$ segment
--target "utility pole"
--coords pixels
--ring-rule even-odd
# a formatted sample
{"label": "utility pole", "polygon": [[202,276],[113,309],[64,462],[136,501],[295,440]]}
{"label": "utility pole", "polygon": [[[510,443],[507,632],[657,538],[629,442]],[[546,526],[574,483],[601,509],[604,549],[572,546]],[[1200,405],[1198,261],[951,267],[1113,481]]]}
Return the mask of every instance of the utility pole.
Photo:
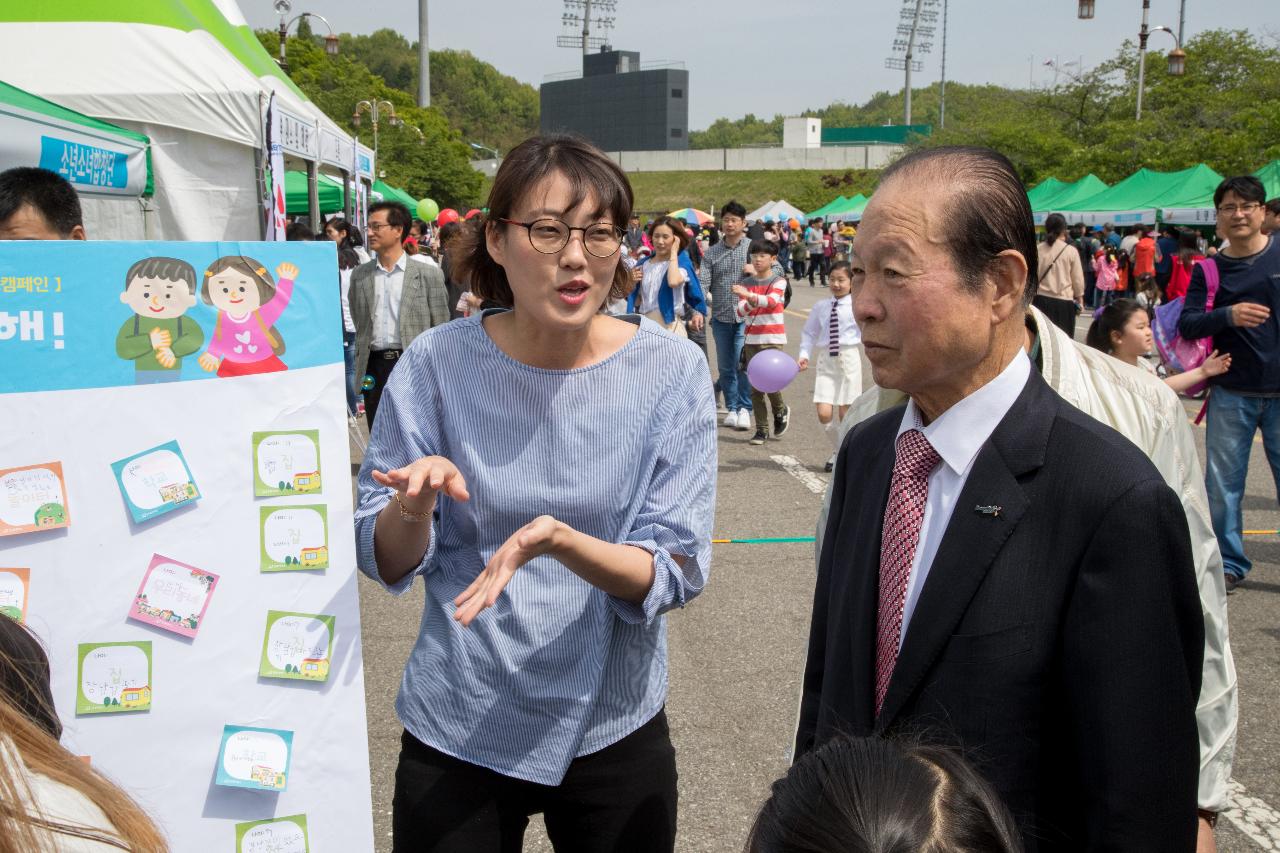
{"label": "utility pole", "polygon": [[418,0],[419,14],[419,41],[418,45],[419,61],[419,75],[417,101],[418,107],[430,107],[430,71],[428,25],[428,0]]}
{"label": "utility pole", "polygon": [[590,29],[592,0],[585,0],[585,6],[583,16],[582,43],[582,52],[584,57],[588,55],[589,51]]}
{"label": "utility pole", "polygon": [[1136,111],[1136,120],[1141,120],[1145,74],[1145,58],[1149,36],[1148,20],[1150,4],[1150,0],[1143,0],[1142,20],[1139,38],[1138,85]]}
{"label": "utility pole", "polygon": [[943,25],[941,71],[939,125],[941,129],[945,129],[946,81],[946,53],[948,10],[949,0],[944,0],[943,7]]}
{"label": "utility pole", "polygon": [[1184,38],[1186,14],[1186,0],[1181,0],[1180,7],[1179,24],[1177,36],[1177,40],[1180,47],[1184,42]]}
{"label": "utility pole", "polygon": [[912,21],[906,52],[904,93],[905,92],[905,114],[904,125],[910,125],[912,116],[912,93],[911,80],[913,59],[920,12],[923,4],[923,0],[916,0],[915,7],[915,14]]}

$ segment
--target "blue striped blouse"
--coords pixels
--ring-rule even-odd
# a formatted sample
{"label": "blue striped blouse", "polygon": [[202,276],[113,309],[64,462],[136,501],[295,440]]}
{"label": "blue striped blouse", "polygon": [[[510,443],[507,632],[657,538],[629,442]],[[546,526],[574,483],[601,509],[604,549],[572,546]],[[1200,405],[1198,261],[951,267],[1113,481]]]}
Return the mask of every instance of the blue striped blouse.
{"label": "blue striped blouse", "polygon": [[[400,595],[422,574],[427,592],[419,637],[406,665],[396,707],[408,732],[439,751],[510,776],[544,784],[559,784],[573,758],[597,751],[635,731],[663,708],[667,687],[666,610],[684,605],[703,590],[710,563],[716,468],[715,401],[706,362],[695,346],[641,317],[636,336],[613,355],[589,367],[571,370],[542,370],[514,361],[491,342],[478,316],[437,326],[417,338],[401,357],[386,386],[360,477],[356,529],[360,569],[380,583],[374,555],[374,521],[393,493],[371,480],[371,469],[390,470],[427,455],[449,458],[464,475],[472,500],[458,503],[442,495],[437,504],[431,543],[419,567],[389,589]],[[518,570],[493,608],[482,612],[467,630],[453,620],[453,599],[467,587],[511,534],[540,514],[549,514],[579,531],[609,542],[637,545],[655,555],[655,581],[641,606],[609,596],[549,557],[537,558]],[[688,555],[682,568],[670,554]]]}

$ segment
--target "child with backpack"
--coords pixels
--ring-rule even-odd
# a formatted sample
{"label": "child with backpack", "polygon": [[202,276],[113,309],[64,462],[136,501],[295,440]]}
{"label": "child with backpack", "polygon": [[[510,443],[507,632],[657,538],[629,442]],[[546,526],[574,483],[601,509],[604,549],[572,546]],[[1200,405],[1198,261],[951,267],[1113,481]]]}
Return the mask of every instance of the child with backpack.
{"label": "child with backpack", "polygon": [[[784,312],[787,300],[788,279],[774,273],[772,268],[779,251],[777,244],[766,240],[753,240],[747,249],[753,274],[745,277],[732,287],[732,293],[738,298],[737,317],[746,324],[742,358],[742,365],[747,365],[756,354],[768,349],[784,349],[787,343]],[[765,393],[752,388],[752,400],[756,431],[749,444],[763,446],[769,435]],[[773,415],[774,438],[780,437],[789,427],[789,411],[780,392],[771,392],[767,396]]]}
{"label": "child with backpack", "polygon": [[[1122,298],[1106,306],[1093,321],[1087,333],[1086,344],[1133,366],[1140,367],[1153,374],[1157,373],[1156,368],[1145,357],[1153,350],[1154,340],[1148,312],[1137,300]],[[1232,356],[1212,350],[1204,360],[1195,367],[1164,377],[1164,382],[1178,393],[1188,393],[1207,382],[1209,378],[1226,373],[1230,368]]]}

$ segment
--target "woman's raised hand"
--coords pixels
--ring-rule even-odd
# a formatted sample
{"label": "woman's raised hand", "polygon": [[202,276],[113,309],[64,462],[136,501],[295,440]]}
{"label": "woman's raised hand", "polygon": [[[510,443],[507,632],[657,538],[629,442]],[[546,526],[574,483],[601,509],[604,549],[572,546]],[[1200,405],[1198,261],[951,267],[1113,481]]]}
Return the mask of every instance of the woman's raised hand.
{"label": "woman's raised hand", "polygon": [[484,569],[476,578],[454,601],[456,607],[454,618],[467,627],[483,610],[493,606],[501,593],[519,568],[533,559],[548,553],[553,549],[557,533],[561,530],[561,523],[549,515],[541,515],[514,533],[495,553]]}
{"label": "woman's raised hand", "polygon": [[441,492],[456,500],[466,501],[470,498],[463,475],[452,462],[441,456],[422,457],[406,466],[385,472],[374,470],[370,474],[376,483],[398,490],[403,508],[413,512],[430,513],[434,508],[437,496]]}

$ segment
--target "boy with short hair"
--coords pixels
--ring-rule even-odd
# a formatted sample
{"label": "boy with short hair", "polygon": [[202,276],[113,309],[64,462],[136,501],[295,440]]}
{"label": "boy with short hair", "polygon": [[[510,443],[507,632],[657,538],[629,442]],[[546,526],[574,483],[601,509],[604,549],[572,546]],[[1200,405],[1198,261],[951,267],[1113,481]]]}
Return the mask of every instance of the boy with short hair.
{"label": "boy with short hair", "polygon": [[[784,314],[787,280],[772,270],[779,250],[775,242],[764,240],[753,240],[747,249],[753,274],[745,277],[732,287],[732,292],[738,299],[737,314],[746,324],[742,358],[743,365],[748,364],[759,352],[769,349],[783,349],[787,342]],[[765,404],[766,394],[753,388],[751,394],[756,430],[749,444],[762,446],[768,438],[768,424]],[[789,411],[779,391],[767,395],[773,414],[774,437],[779,437],[787,430],[789,423]]]}
{"label": "boy with short hair", "polygon": [[149,257],[134,263],[127,272],[124,290],[119,299],[133,310],[134,316],[124,322],[117,336],[116,351],[120,358],[135,361],[135,384],[152,384],[179,380],[183,357],[198,352],[206,338],[198,322],[181,316],[196,303],[196,274],[190,263],[170,257]]}

